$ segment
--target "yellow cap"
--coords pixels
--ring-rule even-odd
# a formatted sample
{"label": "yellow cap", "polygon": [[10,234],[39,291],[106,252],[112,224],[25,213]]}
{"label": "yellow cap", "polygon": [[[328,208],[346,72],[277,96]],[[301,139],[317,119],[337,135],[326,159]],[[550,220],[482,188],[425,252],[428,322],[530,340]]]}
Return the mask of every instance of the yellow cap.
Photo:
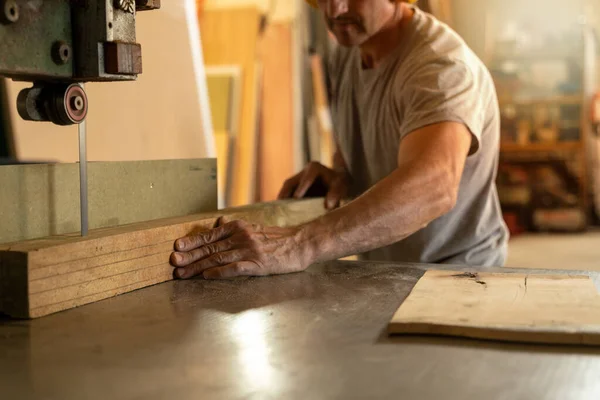
{"label": "yellow cap", "polygon": [[[317,2],[317,0],[306,0],[306,2],[310,4],[312,6],[316,8],[318,7]],[[410,3],[414,3],[418,0],[397,0],[400,1],[404,1]]]}

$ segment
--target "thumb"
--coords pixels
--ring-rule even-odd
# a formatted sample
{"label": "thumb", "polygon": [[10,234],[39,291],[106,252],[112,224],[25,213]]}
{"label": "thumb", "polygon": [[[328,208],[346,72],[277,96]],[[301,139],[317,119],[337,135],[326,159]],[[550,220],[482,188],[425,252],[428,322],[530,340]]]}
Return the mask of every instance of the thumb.
{"label": "thumb", "polygon": [[325,200],[327,209],[332,209],[339,206],[343,197],[345,196],[348,188],[343,181],[339,180],[335,180],[332,184],[326,196]]}
{"label": "thumb", "polygon": [[215,227],[219,227],[224,225],[228,223],[233,221],[234,219],[229,216],[223,215],[225,216],[220,216],[217,220],[215,224]]}
{"label": "thumb", "polygon": [[334,208],[338,205],[341,198],[339,191],[336,191],[332,189],[327,194],[325,200],[325,205],[326,209],[330,210]]}

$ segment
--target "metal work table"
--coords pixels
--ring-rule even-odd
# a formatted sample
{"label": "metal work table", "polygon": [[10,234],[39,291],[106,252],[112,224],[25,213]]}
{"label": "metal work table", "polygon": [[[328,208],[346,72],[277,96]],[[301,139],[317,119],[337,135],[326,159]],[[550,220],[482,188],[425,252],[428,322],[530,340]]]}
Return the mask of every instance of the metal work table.
{"label": "metal work table", "polygon": [[[433,337],[388,337],[385,332],[387,322],[428,266],[354,262],[334,262],[315,266],[302,273],[270,277],[217,281],[192,280],[170,282],[32,321],[0,320],[0,398],[5,399],[252,399],[392,398],[416,399],[600,399],[600,348],[527,345]],[[590,274],[598,287],[600,275]]]}

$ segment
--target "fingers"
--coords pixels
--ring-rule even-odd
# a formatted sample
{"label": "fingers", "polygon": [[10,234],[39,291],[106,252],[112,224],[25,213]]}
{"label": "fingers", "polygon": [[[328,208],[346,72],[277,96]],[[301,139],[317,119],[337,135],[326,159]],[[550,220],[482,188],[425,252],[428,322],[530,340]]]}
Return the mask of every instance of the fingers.
{"label": "fingers", "polygon": [[326,196],[325,203],[326,208],[330,210],[339,207],[343,198],[346,194],[348,188],[346,183],[340,179],[336,179],[332,184]]}
{"label": "fingers", "polygon": [[234,250],[232,251],[220,252],[181,268],[177,268],[175,271],[175,275],[180,278],[185,279],[193,277],[201,274],[206,270],[212,268],[219,267],[238,262],[243,259],[243,252],[239,250]]}
{"label": "fingers", "polygon": [[253,276],[262,275],[258,269],[256,264],[251,262],[245,262],[241,261],[243,262],[238,262],[219,267],[212,268],[207,270],[203,272],[203,277],[206,279],[222,279],[231,278],[239,276]]}
{"label": "fingers", "polygon": [[297,187],[304,172],[304,171],[301,172],[286,180],[278,195],[278,200],[286,199],[291,197],[296,187]]}
{"label": "fingers", "polygon": [[187,252],[175,252],[171,254],[170,261],[173,266],[178,267],[183,267],[214,254],[227,251],[233,249],[233,244],[229,238],[215,243],[210,243]]}
{"label": "fingers", "polygon": [[314,183],[320,175],[325,175],[326,169],[320,164],[315,162],[311,162],[304,171],[304,172],[296,189],[293,196],[298,199],[304,197],[306,193]]}
{"label": "fingers", "polygon": [[225,239],[234,233],[236,229],[240,229],[240,224],[237,220],[217,227],[208,231],[178,239],[175,243],[175,250],[181,252],[190,251],[199,247]]}

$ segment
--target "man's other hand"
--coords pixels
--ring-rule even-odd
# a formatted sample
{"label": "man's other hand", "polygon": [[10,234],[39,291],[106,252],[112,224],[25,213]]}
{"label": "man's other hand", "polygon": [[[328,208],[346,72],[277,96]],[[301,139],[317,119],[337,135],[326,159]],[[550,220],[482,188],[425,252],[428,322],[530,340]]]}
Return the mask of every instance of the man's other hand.
{"label": "man's other hand", "polygon": [[222,225],[208,231],[178,239],[175,243],[175,251],[171,254],[170,261],[175,268],[175,276],[185,279],[200,275],[207,279],[230,278],[240,276],[260,276],[295,272],[304,270],[309,266],[310,262],[299,242],[299,230],[295,228],[263,227],[236,220]]}
{"label": "man's other hand", "polygon": [[310,162],[302,171],[285,181],[277,199],[297,198],[307,197],[307,193],[319,185],[322,185],[324,193],[318,195],[325,196],[325,208],[332,209],[339,207],[342,200],[348,192],[349,186],[349,178],[347,174],[343,172],[337,172],[317,162]]}

